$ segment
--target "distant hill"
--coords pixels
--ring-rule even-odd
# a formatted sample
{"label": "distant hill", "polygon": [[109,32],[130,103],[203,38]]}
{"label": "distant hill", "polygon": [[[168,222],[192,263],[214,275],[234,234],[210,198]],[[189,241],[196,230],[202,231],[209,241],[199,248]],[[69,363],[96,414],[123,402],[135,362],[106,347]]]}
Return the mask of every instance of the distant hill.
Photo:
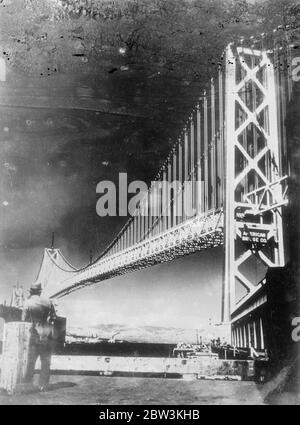
{"label": "distant hill", "polygon": [[[178,342],[191,343],[195,344],[197,341],[197,333],[196,329],[186,329],[170,327],[156,327],[152,326],[130,327],[125,325],[111,324],[100,324],[92,328],[76,327],[69,327],[66,333],[78,336],[95,337],[105,339],[123,340],[133,342],[164,343],[177,344]],[[204,342],[220,337],[222,339],[225,335],[225,331],[223,327],[214,325],[210,326],[202,327],[198,329],[198,336]]]}

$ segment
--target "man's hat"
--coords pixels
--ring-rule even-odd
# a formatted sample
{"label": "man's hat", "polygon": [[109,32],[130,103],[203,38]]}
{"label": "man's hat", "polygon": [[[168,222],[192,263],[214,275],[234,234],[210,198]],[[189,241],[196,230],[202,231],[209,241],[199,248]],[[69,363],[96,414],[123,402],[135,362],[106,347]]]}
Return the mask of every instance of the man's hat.
{"label": "man's hat", "polygon": [[42,284],[39,282],[37,281],[33,283],[32,284],[30,288],[31,293],[33,290],[34,292],[41,291],[42,289]]}

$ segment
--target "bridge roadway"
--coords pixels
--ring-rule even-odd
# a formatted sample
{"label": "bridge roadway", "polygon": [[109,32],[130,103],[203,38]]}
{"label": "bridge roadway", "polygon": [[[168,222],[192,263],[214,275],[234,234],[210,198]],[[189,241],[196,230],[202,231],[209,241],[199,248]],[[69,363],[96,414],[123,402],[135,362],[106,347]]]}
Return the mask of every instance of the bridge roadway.
{"label": "bridge roadway", "polygon": [[117,253],[100,259],[82,271],[72,272],[70,277],[51,286],[51,298],[60,298],[72,292],[92,284],[120,275],[172,260],[201,250],[221,246],[224,242],[224,235],[223,231],[224,225],[223,209],[213,210],[205,214],[196,216],[177,226],[171,228],[164,232],[152,236],[140,242],[135,245]]}

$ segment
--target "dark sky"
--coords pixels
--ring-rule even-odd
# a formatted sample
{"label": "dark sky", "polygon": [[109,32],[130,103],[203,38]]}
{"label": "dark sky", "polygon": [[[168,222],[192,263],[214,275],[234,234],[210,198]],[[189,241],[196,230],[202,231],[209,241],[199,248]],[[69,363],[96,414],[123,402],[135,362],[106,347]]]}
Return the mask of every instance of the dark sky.
{"label": "dark sky", "polygon": [[[97,255],[103,250],[124,223],[124,217],[99,218],[96,213],[96,184],[102,180],[117,181],[119,172],[127,172],[129,181],[139,179],[150,182],[158,171],[201,92],[218,67],[222,51],[232,34],[232,13],[225,12],[223,2],[196,2],[190,11],[186,5],[193,3],[176,1],[134,2],[127,10],[122,2],[97,1],[98,6],[79,10],[75,2],[42,0],[29,2],[4,0],[1,4],[1,56],[5,62],[6,76],[0,84],[0,299],[9,298],[12,285],[18,281],[27,288],[37,273],[44,247],[50,245],[51,233],[55,231],[55,244],[76,267],[87,264],[90,249]],[[177,261],[174,267],[166,265],[106,282],[99,288],[74,294],[63,302],[65,311],[77,322],[86,316],[89,301],[97,322],[132,321],[132,316],[150,324],[161,320],[165,324],[179,324],[181,320],[188,327],[210,315],[219,321],[222,262],[220,251]],[[166,299],[170,300],[165,310]]]}

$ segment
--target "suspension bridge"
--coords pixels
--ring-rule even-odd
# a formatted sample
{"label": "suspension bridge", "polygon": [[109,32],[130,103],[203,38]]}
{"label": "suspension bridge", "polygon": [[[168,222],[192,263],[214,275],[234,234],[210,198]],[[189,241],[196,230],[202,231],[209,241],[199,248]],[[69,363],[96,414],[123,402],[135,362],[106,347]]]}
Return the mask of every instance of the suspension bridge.
{"label": "suspension bridge", "polygon": [[[159,173],[132,216],[111,243],[95,261],[78,271],[64,257],[59,249],[45,249],[38,277],[43,284],[45,293],[53,298],[60,298],[80,289],[123,274],[173,260],[179,257],[220,246],[224,247],[224,270],[222,300],[222,321],[231,325],[232,344],[241,347],[253,346],[258,349],[266,349],[264,308],[268,302],[263,280],[258,281],[246,270],[259,263],[266,268],[285,266],[285,251],[284,210],[288,202],[289,157],[285,123],[288,104],[293,94],[293,46],[285,31],[280,29],[270,36],[257,40],[244,41],[228,45],[217,74],[209,80],[180,135]],[[243,295],[239,296],[238,286],[243,288]],[[166,182],[170,184],[158,186],[157,182]]]}

